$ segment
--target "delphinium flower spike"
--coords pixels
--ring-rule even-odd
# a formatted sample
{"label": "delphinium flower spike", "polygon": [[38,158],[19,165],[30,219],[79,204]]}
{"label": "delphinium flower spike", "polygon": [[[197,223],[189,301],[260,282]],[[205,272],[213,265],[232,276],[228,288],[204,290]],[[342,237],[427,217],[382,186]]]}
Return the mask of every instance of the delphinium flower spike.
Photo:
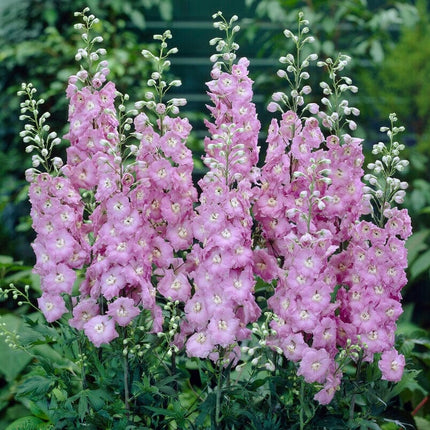
{"label": "delphinium flower spike", "polygon": [[206,124],[211,136],[205,138],[205,155],[203,160],[209,171],[199,183],[201,189],[200,204],[196,209],[197,216],[193,223],[194,235],[198,241],[189,256],[191,275],[195,293],[185,306],[186,320],[182,327],[182,336],[188,335],[186,350],[189,356],[209,357],[215,361],[219,359],[237,362],[240,353],[239,342],[248,337],[250,333],[247,324],[256,320],[260,312],[253,294],[255,282],[253,274],[253,262],[251,237],[252,221],[250,213],[251,201],[251,187],[257,176],[258,149],[257,144],[260,126],[252,99],[252,82],[248,75],[249,61],[245,58],[236,59],[237,44],[233,40],[233,35],[240,29],[235,23],[237,16],[228,21],[218,12],[213,19],[220,19],[213,25],[226,33],[226,38],[218,37],[210,42],[218,52],[211,57],[214,63],[211,74],[212,80],[207,84],[213,105],[208,106],[212,117]]}

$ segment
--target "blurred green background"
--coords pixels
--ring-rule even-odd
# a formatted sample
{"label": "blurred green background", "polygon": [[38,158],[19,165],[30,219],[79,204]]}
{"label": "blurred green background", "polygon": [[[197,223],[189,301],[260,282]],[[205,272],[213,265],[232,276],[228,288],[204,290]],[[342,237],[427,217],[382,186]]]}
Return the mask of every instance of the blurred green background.
{"label": "blurred green background", "polygon": [[[428,343],[430,324],[430,185],[429,161],[430,151],[430,9],[427,1],[353,0],[115,0],[0,0],[0,282],[3,286],[12,281],[23,284],[30,281],[30,269],[34,259],[30,243],[33,238],[24,172],[31,162],[18,135],[23,126],[19,120],[19,100],[16,93],[22,82],[32,82],[46,101],[45,106],[52,114],[50,125],[61,135],[66,132],[67,102],[64,92],[68,76],[78,70],[73,56],[80,43],[80,36],[73,30],[74,12],[87,6],[101,20],[97,30],[104,36],[112,78],[122,92],[130,93],[132,100],[142,99],[150,66],[139,53],[152,45],[152,35],[170,27],[173,34],[172,45],[179,47],[179,54],[172,59],[171,73],[183,81],[176,95],[189,99],[182,113],[190,118],[194,129],[190,143],[196,154],[196,175],[200,175],[198,158],[205,132],[203,121],[207,101],[205,82],[209,80],[211,48],[208,41],[217,34],[212,25],[212,14],[220,9],[228,19],[233,13],[239,16],[242,30],[239,34],[240,55],[249,57],[251,77],[255,82],[255,101],[263,127],[260,141],[263,145],[269,117],[265,109],[272,92],[282,90],[283,83],[276,77],[279,56],[286,54],[290,48],[281,30],[294,27],[298,10],[303,10],[317,39],[315,50],[321,57],[336,56],[339,52],[350,55],[353,59],[347,73],[359,88],[359,93],[351,100],[361,111],[357,135],[364,138],[367,161],[371,160],[370,148],[382,138],[378,127],[388,124],[388,114],[395,111],[407,131],[402,137],[406,146],[410,167],[403,177],[410,185],[405,205],[412,216],[414,233],[408,243],[409,255],[408,284],[404,290],[404,314],[399,325],[399,333],[408,337],[419,332],[423,343],[414,346],[413,365],[422,370],[420,382],[422,391],[405,393],[404,402],[412,410],[430,389],[430,358]],[[20,377],[0,365],[0,429],[15,406],[10,384]],[[12,302],[1,303],[0,313],[19,313]],[[423,416],[430,415],[428,404],[418,412]]]}

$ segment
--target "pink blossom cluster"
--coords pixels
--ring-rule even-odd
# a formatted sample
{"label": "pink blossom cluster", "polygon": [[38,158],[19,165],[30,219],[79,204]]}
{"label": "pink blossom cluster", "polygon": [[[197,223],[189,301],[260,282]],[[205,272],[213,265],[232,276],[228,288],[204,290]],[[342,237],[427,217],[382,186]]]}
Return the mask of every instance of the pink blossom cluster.
{"label": "pink blossom cluster", "polygon": [[[343,374],[336,361],[340,347],[346,347],[346,339],[364,346],[366,358],[371,362],[374,354],[392,350],[394,342],[395,322],[401,311],[399,290],[405,283],[406,252],[404,245],[396,235],[404,239],[410,234],[407,212],[391,211],[385,228],[390,230],[391,239],[385,230],[359,219],[370,210],[369,205],[363,197],[362,170],[363,157],[360,139],[342,135],[343,142],[335,135],[324,137],[317,120],[313,118],[301,119],[292,110],[283,114],[281,121],[272,120],[268,135],[268,147],[264,166],[261,171],[261,186],[255,191],[256,199],[253,209],[254,216],[259,222],[266,247],[258,252],[263,259],[256,272],[265,281],[276,280],[275,292],[268,302],[277,319],[271,324],[276,333],[270,340],[271,344],[281,348],[288,359],[299,363],[298,373],[309,383],[316,382],[324,385],[315,398],[321,403],[330,403]],[[375,250],[370,241],[371,236],[358,229],[364,225],[381,236],[379,244],[383,243],[387,250],[378,249],[379,260],[374,260]],[[389,243],[396,249],[397,255],[392,253]],[[374,287],[378,289],[380,295],[375,298]],[[358,254],[366,262],[359,263]],[[367,336],[374,337],[373,343]],[[383,374],[390,380],[390,374]]]}
{"label": "pink blossom cluster", "polygon": [[[88,74],[84,71],[70,77],[67,92],[70,102],[69,114],[70,130],[66,136],[72,144],[67,150],[67,163],[62,169],[64,177],[52,177],[46,174],[39,175],[31,185],[32,220],[40,219],[41,225],[37,222],[34,227],[38,235],[34,245],[37,262],[34,270],[41,276],[43,296],[39,299],[39,304],[49,322],[55,321],[68,311],[61,294],[71,295],[76,277],[76,269],[81,269],[90,263],[92,251],[89,236],[92,226],[88,223],[79,189],[91,190],[97,187],[99,191],[97,199],[103,199],[111,192],[110,188],[103,194],[97,184],[109,181],[116,186],[116,179],[110,181],[115,174],[115,164],[119,164],[114,154],[108,154],[106,149],[109,144],[114,148],[118,139],[116,128],[118,123],[114,113],[114,103],[115,87],[111,82],[98,91],[95,87],[101,87],[108,72],[107,63],[101,62],[101,70],[94,78],[92,85],[79,89],[79,83],[86,80]],[[84,317],[78,325],[83,326],[89,318],[98,314],[98,305],[92,301],[88,311],[80,314]]]}
{"label": "pink blossom cluster", "polygon": [[246,57],[234,63],[215,63],[207,86],[212,105],[208,107],[213,119],[205,122],[211,136],[204,139],[206,174],[199,182],[199,196],[192,180],[193,160],[186,143],[192,127],[186,118],[168,116],[174,104],[153,103],[158,120],[153,124],[145,113],[134,115],[136,145],[126,145],[115,105],[116,89],[106,78],[109,71],[106,62],[101,61],[93,78],[84,69],[70,78],[66,96],[70,99],[67,162],[58,177],[44,173],[31,176],[30,195],[33,223],[37,236],[33,246],[37,260],[34,270],[40,275],[42,294],[38,304],[50,323],[71,312],[70,325],[86,334],[95,347],[110,342],[145,309],[151,312],[154,332],[163,331],[162,302],[176,302],[183,313],[174,342],[178,348],[184,347],[188,356],[236,362],[240,359],[240,343],[251,336],[250,324],[256,322],[262,314],[254,293],[257,277],[275,289],[267,304],[274,315],[267,344],[298,364],[298,375],[321,388],[314,399],[329,404],[342,379],[342,369],[339,365],[339,352],[352,343],[362,347],[365,361],[381,356],[379,364],[384,379],[395,381],[401,378],[405,359],[393,348],[397,320],[402,311],[400,290],[406,283],[406,238],[412,233],[408,211],[387,207],[380,226],[362,218],[372,210],[362,187],[363,163],[361,140],[345,134],[325,136],[318,120],[318,106],[312,103],[311,118],[301,117],[291,110],[272,120],[268,131],[266,156],[261,170],[257,166],[259,157],[258,136],[260,129]]}
{"label": "pink blossom cluster", "polygon": [[[395,381],[401,380],[404,363],[401,367],[396,361],[398,355],[394,348],[394,337],[396,330],[396,321],[402,312],[401,301],[401,290],[407,281],[405,271],[407,264],[407,252],[405,246],[405,240],[411,235],[411,222],[407,211],[394,208],[385,212],[388,217],[384,227],[379,227],[372,223],[365,221],[361,221],[354,225],[349,245],[344,251],[334,256],[331,263],[336,269],[337,283],[343,286],[338,292],[337,297],[339,305],[338,326],[338,342],[341,347],[345,345],[348,339],[365,347],[365,360],[373,361],[375,354],[382,353],[382,359],[379,363],[384,379]],[[392,360],[394,364],[387,366],[387,360]]]}
{"label": "pink blossom cluster", "polygon": [[67,177],[53,177],[45,173],[36,176],[30,186],[29,194],[32,207],[31,212],[33,223],[33,228],[38,235],[32,245],[36,256],[36,263],[33,271],[40,276],[42,295],[37,301],[48,322],[52,322],[60,318],[67,310],[62,294],[71,295],[76,278],[75,269],[81,269],[88,261],[89,244],[85,241],[85,229],[83,223],[83,217],[84,207],[79,192]]}
{"label": "pink blossom cluster", "polygon": [[[145,223],[137,229],[140,244],[145,251],[144,259],[148,266],[148,280],[154,267],[158,279],[157,292],[169,300],[186,302],[191,295],[191,286],[187,276],[183,258],[177,253],[188,249],[193,241],[192,223],[193,215],[193,204],[198,197],[192,181],[193,161],[191,151],[184,145],[192,128],[187,119],[164,117],[162,128],[160,122],[158,131],[151,125],[145,114],[139,114],[135,119],[135,127],[141,140],[136,156],[136,165],[134,169],[136,177],[136,187],[132,190],[133,201]],[[160,319],[153,328],[157,331],[162,330]]]}
{"label": "pink blossom cluster", "polygon": [[[187,119],[165,117],[163,130],[158,134],[141,113],[134,122],[141,139],[134,164],[126,165],[121,152],[118,128],[119,124],[114,103],[116,92],[113,82],[102,83],[108,72],[107,65],[103,62],[103,73],[96,76],[96,80],[80,89],[78,85],[89,76],[84,72],[70,78],[67,93],[70,100],[69,117],[70,129],[65,137],[71,142],[67,152],[67,163],[62,169],[64,176],[53,178],[46,174],[39,175],[31,187],[32,214],[38,236],[34,245],[37,257],[36,271],[41,275],[44,294],[38,302],[49,322],[59,319],[67,310],[61,294],[71,295],[77,269],[85,268],[85,277],[79,288],[79,294],[74,293],[71,326],[83,330],[97,347],[119,336],[115,326],[125,326],[144,309],[150,309],[154,318],[153,329],[159,331],[162,325],[162,310],[156,303],[156,288],[152,285],[153,265],[160,269],[158,291],[166,297],[185,300],[190,292],[190,286],[185,276],[178,269],[184,262],[174,257],[175,252],[189,247],[193,238],[190,221],[196,194],[191,177],[193,164],[191,153],[184,143],[191,129]],[[84,202],[79,194],[90,198],[85,207],[90,213],[84,215]]]}
{"label": "pink blossom cluster", "polygon": [[193,280],[194,294],[185,306],[185,316],[181,336],[190,335],[186,343],[186,351],[189,356],[232,359],[237,361],[240,353],[239,342],[250,336],[249,323],[257,320],[260,314],[253,293],[255,282],[253,269],[251,201],[251,186],[255,181],[258,152],[257,142],[260,125],[252,99],[252,82],[248,75],[249,60],[242,58],[227,72],[223,72],[219,64],[214,65],[212,72],[213,80],[208,83],[209,93],[214,106],[209,107],[214,122],[205,122],[212,136],[205,138],[206,155],[204,161],[210,170],[199,183],[201,190],[200,201],[193,224],[194,237],[198,240],[189,255],[189,275]]}

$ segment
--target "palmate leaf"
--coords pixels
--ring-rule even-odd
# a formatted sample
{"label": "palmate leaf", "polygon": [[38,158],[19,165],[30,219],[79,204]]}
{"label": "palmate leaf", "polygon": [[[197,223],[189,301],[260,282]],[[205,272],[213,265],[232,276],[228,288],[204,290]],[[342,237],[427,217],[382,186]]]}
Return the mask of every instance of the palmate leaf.
{"label": "palmate leaf", "polygon": [[203,428],[203,426],[206,420],[209,416],[211,412],[215,409],[216,403],[216,395],[214,392],[210,392],[212,393],[209,393],[206,399],[201,404],[199,409],[201,410],[200,414],[196,417],[195,424],[197,428]]}
{"label": "palmate leaf", "polygon": [[36,398],[44,397],[48,393],[49,393],[55,382],[55,381],[42,375],[34,375],[25,379],[19,386],[17,392],[18,395],[28,396]]}
{"label": "palmate leaf", "polygon": [[145,406],[145,410],[146,409],[152,412],[154,416],[158,416],[175,418],[177,414],[177,411],[156,407],[149,406]]}
{"label": "palmate leaf", "polygon": [[107,401],[112,400],[110,394],[106,391],[102,389],[97,389],[95,390],[88,390],[88,399],[93,409],[96,411],[100,410],[105,404]]}
{"label": "palmate leaf", "polygon": [[422,371],[413,369],[404,372],[403,376],[400,382],[397,383],[389,394],[390,398],[392,398],[398,395],[405,390],[415,391],[415,390],[420,392],[425,395],[427,394],[426,390],[421,386],[417,380],[417,376]]}

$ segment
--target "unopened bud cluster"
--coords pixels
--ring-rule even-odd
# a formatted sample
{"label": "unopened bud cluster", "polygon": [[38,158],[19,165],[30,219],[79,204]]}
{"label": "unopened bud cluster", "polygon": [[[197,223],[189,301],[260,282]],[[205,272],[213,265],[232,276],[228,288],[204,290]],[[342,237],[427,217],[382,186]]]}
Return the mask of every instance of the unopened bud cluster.
{"label": "unopened bud cluster", "polygon": [[219,30],[225,32],[225,38],[219,37],[211,39],[209,43],[211,46],[215,46],[217,52],[210,57],[211,62],[225,65],[229,70],[237,57],[236,52],[239,48],[238,43],[234,41],[234,35],[240,31],[240,25],[235,24],[238,20],[238,15],[233,15],[228,22],[220,11],[211,16],[214,20],[220,17],[220,20],[213,23],[213,26]]}
{"label": "unopened bud cluster", "polygon": [[50,132],[50,126],[45,122],[50,116],[50,112],[40,113],[40,106],[44,103],[44,99],[35,99],[37,91],[31,83],[27,84],[23,83],[20,90],[17,95],[27,98],[20,104],[21,110],[21,114],[19,119],[26,122],[24,128],[20,133],[24,143],[28,144],[25,149],[27,153],[33,153],[32,158],[32,168],[25,173],[28,179],[40,172],[39,168],[49,172],[58,172],[62,165],[62,161],[59,157],[53,156],[54,148],[60,144],[61,140],[54,131]]}
{"label": "unopened bud cluster", "polygon": [[166,102],[164,98],[166,94],[171,88],[183,85],[179,79],[175,79],[170,82],[166,81],[166,74],[169,70],[171,65],[170,56],[177,53],[178,49],[175,47],[168,49],[167,40],[171,39],[172,35],[170,30],[166,30],[163,34],[154,35],[154,39],[160,42],[160,47],[157,55],[147,50],[142,50],[142,55],[153,62],[155,70],[146,84],[152,89],[145,93],[145,100],[141,101],[135,103],[135,108],[140,109],[145,108],[155,113],[158,119],[162,120],[166,116],[171,114],[176,115],[179,113],[179,107],[186,105],[186,100],[182,98],[172,98]]}
{"label": "unopened bud cluster", "polygon": [[396,174],[403,172],[410,162],[401,158],[401,152],[405,149],[404,145],[395,140],[395,136],[404,131],[404,127],[399,127],[394,125],[397,120],[396,114],[390,114],[389,118],[391,123],[391,127],[381,127],[381,132],[386,133],[388,138],[388,143],[379,142],[373,146],[372,154],[379,157],[376,161],[367,165],[368,171],[371,171],[362,178],[369,184],[365,189],[366,197],[372,203],[375,215],[381,223],[386,218],[390,218],[390,210],[393,205],[404,203],[405,191],[408,187],[408,183],[395,177]]}
{"label": "unopened bud cluster", "polygon": [[345,98],[346,92],[356,93],[358,89],[349,77],[340,75],[340,74],[351,60],[349,56],[341,54],[334,60],[329,58],[324,61],[319,61],[317,64],[318,67],[326,68],[330,79],[329,83],[324,81],[319,84],[321,88],[324,96],[321,100],[322,105],[326,106],[326,111],[320,111],[319,116],[324,126],[338,135],[345,125],[352,131],[356,130],[357,126],[356,122],[348,117],[353,116],[357,117],[360,113],[358,109],[349,105],[349,101]]}
{"label": "unopened bud cluster", "polygon": [[286,105],[288,109],[297,112],[300,108],[303,112],[307,110],[315,114],[318,110],[318,106],[314,103],[304,106],[305,101],[304,96],[310,94],[312,89],[305,81],[309,80],[310,74],[307,70],[312,62],[317,60],[317,54],[313,53],[308,55],[303,59],[301,57],[303,47],[308,44],[312,44],[315,40],[313,36],[308,35],[309,31],[309,21],[305,19],[303,14],[299,12],[298,23],[298,30],[296,36],[291,30],[284,30],[285,37],[292,40],[295,47],[296,56],[290,53],[285,56],[280,57],[279,63],[286,65],[286,69],[279,69],[276,74],[281,78],[286,79],[290,87],[289,94],[277,92],[272,95],[272,102],[269,103],[268,108],[270,112],[283,111],[282,105]]}

